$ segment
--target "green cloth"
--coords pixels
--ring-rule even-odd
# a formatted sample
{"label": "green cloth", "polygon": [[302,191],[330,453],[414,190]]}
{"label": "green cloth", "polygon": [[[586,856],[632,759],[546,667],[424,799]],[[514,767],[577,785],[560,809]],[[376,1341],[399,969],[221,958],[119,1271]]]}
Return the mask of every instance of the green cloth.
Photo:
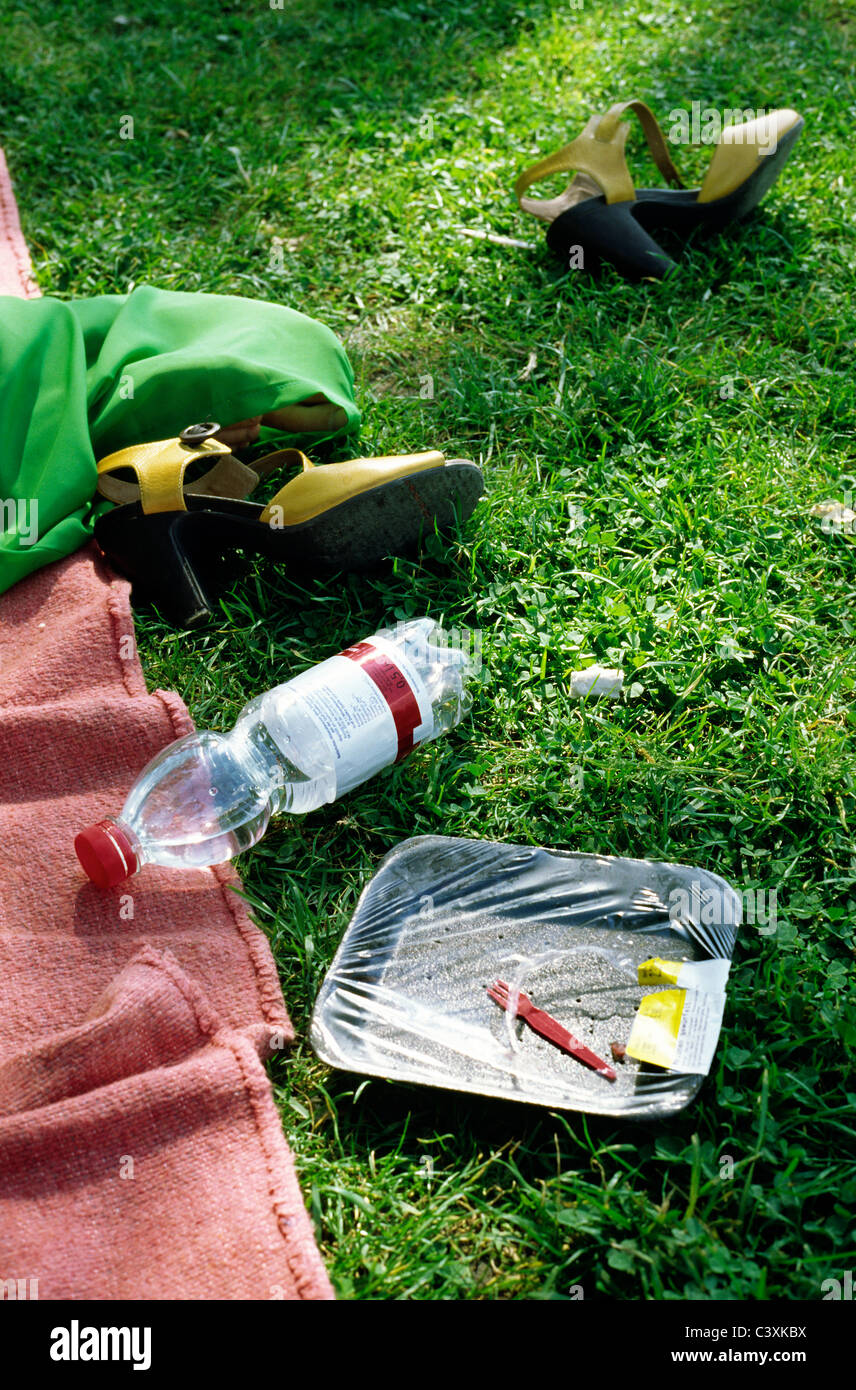
{"label": "green cloth", "polygon": [[50,298],[26,300],[0,295],[0,508],[3,530],[0,546],[0,594],[31,572],[78,549],[90,539],[102,499],[96,499],[96,460],[123,447],[176,435],[190,423],[214,419],[224,426],[296,403],[319,392],[346,412],[348,431],[359,428],[351,366],[337,337],[327,327],[288,307],[237,297],[167,291],[143,286],[128,294],[65,302]]}

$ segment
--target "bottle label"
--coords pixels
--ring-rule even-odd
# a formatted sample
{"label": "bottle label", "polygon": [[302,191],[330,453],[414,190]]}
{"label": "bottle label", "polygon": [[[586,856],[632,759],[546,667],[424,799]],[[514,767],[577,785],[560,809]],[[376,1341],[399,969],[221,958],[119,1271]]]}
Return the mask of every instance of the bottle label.
{"label": "bottle label", "polygon": [[292,679],[289,684],[327,743],[336,774],[336,796],[344,794],[383,768],[401,759],[433,731],[433,715],[430,698],[417,668],[396,646],[377,636],[351,647]]}

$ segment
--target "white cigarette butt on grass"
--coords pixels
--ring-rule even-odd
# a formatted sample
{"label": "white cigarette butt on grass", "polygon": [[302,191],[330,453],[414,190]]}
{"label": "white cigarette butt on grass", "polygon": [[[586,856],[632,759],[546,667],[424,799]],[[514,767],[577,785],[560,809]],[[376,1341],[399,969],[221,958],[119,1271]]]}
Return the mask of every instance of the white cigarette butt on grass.
{"label": "white cigarette butt on grass", "polygon": [[833,499],[827,499],[814,505],[809,511],[809,515],[821,519],[821,529],[825,531],[838,531],[852,533],[856,530],[854,526],[856,519],[856,511],[840,501]]}
{"label": "white cigarette butt on grass", "polygon": [[572,673],[570,687],[571,695],[577,698],[604,695],[614,699],[620,694],[624,680],[623,672],[595,664],[583,670]]}

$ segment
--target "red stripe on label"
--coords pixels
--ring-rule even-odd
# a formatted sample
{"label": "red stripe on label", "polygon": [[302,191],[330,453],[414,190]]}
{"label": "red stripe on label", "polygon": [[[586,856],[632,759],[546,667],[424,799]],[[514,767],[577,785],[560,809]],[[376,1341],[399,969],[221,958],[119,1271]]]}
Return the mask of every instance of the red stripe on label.
{"label": "red stripe on label", "polygon": [[398,740],[398,750],[396,762],[404,758],[414,747],[413,733],[423,722],[416,697],[406,678],[394,661],[367,642],[361,642],[342,651],[341,655],[361,666],[376,686],[386,702],[393,716]]}

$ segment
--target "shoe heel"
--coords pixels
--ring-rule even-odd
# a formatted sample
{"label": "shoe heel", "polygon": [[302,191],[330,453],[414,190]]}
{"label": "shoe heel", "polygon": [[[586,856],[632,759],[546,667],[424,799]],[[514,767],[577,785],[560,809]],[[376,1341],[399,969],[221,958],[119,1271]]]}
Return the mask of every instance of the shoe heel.
{"label": "shoe heel", "polygon": [[214,600],[209,587],[197,572],[192,556],[192,513],[159,513],[143,514],[139,504],[128,504],[117,508],[99,518],[95,528],[95,538],[108,560],[117,571],[132,582],[134,602],[151,602],[175,625],[189,628],[203,623],[214,613]]}
{"label": "shoe heel", "polygon": [[582,251],[582,269],[594,269],[601,260],[607,260],[627,279],[664,278],[676,268],[675,263],[634,218],[631,201],[609,204],[601,197],[588,199],[562,213],[547,229],[547,242],[550,249],[566,263],[570,263],[573,248],[580,247]]}

